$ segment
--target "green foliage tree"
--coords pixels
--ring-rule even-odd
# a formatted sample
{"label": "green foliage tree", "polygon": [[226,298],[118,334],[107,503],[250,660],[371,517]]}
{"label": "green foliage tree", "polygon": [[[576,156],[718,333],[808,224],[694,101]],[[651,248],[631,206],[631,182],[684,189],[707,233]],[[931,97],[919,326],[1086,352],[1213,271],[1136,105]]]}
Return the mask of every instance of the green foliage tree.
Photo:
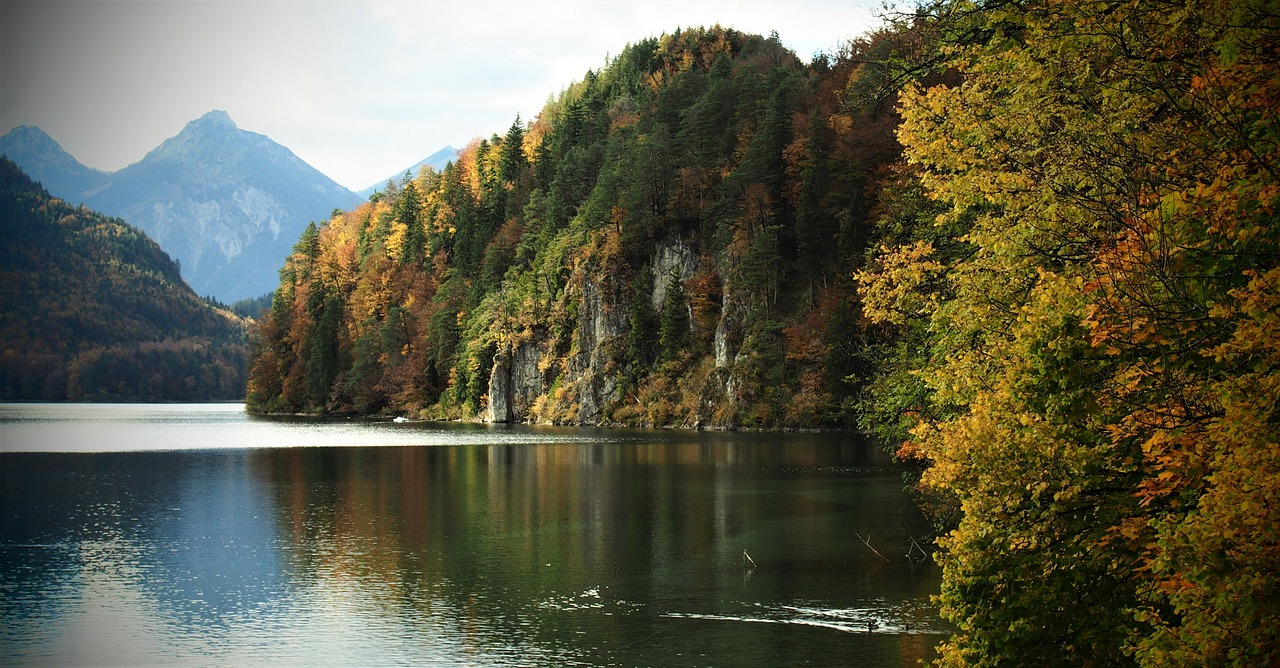
{"label": "green foliage tree", "polygon": [[502,159],[498,175],[501,182],[505,184],[514,184],[519,178],[522,171],[527,163],[524,147],[524,128],[518,115],[508,130],[502,142]]}
{"label": "green foliage tree", "polygon": [[659,358],[661,362],[671,362],[679,360],[681,355],[687,350],[689,339],[689,319],[687,303],[682,282],[679,274],[674,272],[667,277],[666,286],[659,319],[658,342],[661,353]]}
{"label": "green foliage tree", "polygon": [[1275,102],[1280,96],[1275,55],[1280,39],[1280,16],[1270,4],[1248,1],[1192,4],[1074,2],[1043,5],[947,3],[933,9],[945,64],[961,74],[955,82],[907,91],[899,136],[929,195],[942,205],[941,226],[963,228],[948,244],[968,250],[956,256],[921,235],[881,251],[872,270],[861,275],[864,305],[871,318],[921,334],[909,318],[925,318],[925,355],[912,364],[928,395],[902,452],[930,462],[922,483],[958,499],[963,515],[956,529],[940,541],[944,578],[941,603],[960,630],[943,648],[943,665],[1017,665],[1031,657],[1057,665],[1269,665],[1278,661],[1280,610],[1276,605],[1280,466],[1275,407],[1275,376],[1277,237],[1271,218],[1280,170]]}
{"label": "green foliage tree", "polygon": [[396,220],[405,227],[405,237],[401,248],[400,261],[405,264],[420,264],[425,257],[427,242],[427,235],[424,223],[423,209],[421,196],[414,182],[409,181],[403,187],[396,202],[395,213]]}

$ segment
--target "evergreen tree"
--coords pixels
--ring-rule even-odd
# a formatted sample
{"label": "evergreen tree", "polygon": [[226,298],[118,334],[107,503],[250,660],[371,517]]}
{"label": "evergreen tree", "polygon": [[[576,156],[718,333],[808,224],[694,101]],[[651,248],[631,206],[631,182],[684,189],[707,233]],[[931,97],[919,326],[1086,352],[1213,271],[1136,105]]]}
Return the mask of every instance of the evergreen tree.
{"label": "evergreen tree", "polygon": [[667,278],[659,325],[658,341],[661,352],[660,362],[670,362],[678,360],[688,346],[689,324],[688,307],[682,282],[678,273],[673,271]]}
{"label": "evergreen tree", "polygon": [[502,159],[499,172],[499,180],[505,184],[511,184],[518,180],[520,174],[526,164],[526,158],[524,150],[524,128],[518,115],[508,130],[502,142]]}
{"label": "evergreen tree", "polygon": [[395,208],[395,218],[406,227],[405,237],[401,250],[400,261],[404,264],[420,264],[423,260],[425,254],[427,241],[423,217],[421,196],[413,181],[407,181],[401,189]]}

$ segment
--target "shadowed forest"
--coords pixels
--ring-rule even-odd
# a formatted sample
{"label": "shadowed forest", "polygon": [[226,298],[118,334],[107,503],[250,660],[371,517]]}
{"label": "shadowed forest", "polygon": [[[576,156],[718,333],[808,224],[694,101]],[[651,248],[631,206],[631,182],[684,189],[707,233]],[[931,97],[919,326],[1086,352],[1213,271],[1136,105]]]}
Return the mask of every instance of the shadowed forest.
{"label": "shadowed forest", "polygon": [[181,278],[178,266],[151,238],[125,222],[52,197],[8,159],[0,157],[0,276],[0,399],[31,401],[204,401],[242,398],[249,352],[244,319],[197,296]]}

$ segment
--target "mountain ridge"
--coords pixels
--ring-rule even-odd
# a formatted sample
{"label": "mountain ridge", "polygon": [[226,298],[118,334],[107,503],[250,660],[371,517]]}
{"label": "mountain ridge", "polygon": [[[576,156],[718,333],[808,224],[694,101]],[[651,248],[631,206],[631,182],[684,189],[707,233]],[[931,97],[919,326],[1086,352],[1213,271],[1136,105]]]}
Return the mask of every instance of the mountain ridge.
{"label": "mountain ridge", "polygon": [[22,168],[29,177],[52,192],[70,193],[74,192],[83,193],[98,187],[109,173],[86,166],[81,163],[49,135],[37,126],[23,125],[15,128],[0,138],[0,155],[7,156]]}
{"label": "mountain ridge", "polygon": [[412,178],[417,176],[418,172],[425,166],[430,167],[438,171],[443,171],[447,164],[457,159],[460,150],[452,146],[448,145],[411,166],[356,192],[363,198],[367,198],[384,187],[388,181],[398,181],[406,172]]}
{"label": "mountain ridge", "polygon": [[0,321],[0,397],[5,400],[194,401],[235,399],[242,396],[248,348],[245,333],[245,321],[197,296],[183,280],[176,262],[145,233],[117,218],[54,198],[10,160],[0,158]]}
{"label": "mountain ridge", "polygon": [[182,130],[147,153],[142,159],[112,173],[86,168],[38,127],[24,126],[0,137],[0,150],[58,197],[84,204],[109,215],[122,217],[148,234],[180,263],[185,278],[196,291],[228,303],[270,292],[278,279],[277,272],[293,242],[310,221],[326,219],[333,210],[352,207],[362,199],[301,159],[289,149],[264,135],[239,128],[224,110],[213,110],[187,123]]}

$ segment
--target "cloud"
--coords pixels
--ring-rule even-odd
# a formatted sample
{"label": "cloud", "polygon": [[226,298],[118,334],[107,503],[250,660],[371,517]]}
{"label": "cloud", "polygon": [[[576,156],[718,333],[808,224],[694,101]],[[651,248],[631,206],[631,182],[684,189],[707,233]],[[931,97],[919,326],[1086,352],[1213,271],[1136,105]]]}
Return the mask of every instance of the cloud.
{"label": "cloud", "polygon": [[773,30],[803,58],[836,47],[875,23],[868,4],[841,2],[741,2],[454,1],[347,0],[334,2],[144,2],[0,3],[0,129],[1,133],[19,124],[40,125],[85,164],[110,170],[125,166],[211,108],[226,109],[241,127],[268,135],[345,186],[359,188],[376,183],[447,144],[462,145],[472,137],[505,131],[517,114],[532,120],[546,100],[632,42],[684,27],[718,24],[765,35]]}

